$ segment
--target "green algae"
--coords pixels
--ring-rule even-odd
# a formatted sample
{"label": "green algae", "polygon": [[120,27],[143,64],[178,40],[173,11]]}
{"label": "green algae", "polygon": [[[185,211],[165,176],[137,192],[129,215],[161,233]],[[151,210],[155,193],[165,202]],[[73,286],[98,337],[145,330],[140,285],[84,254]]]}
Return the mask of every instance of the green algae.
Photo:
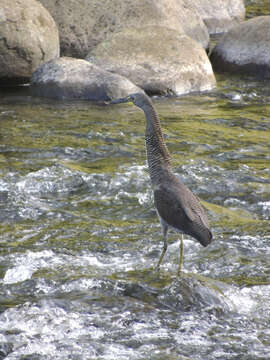
{"label": "green algae", "polygon": [[261,0],[249,1],[247,0],[246,3],[246,17],[247,19],[256,17],[257,16],[266,16],[270,14],[270,4],[268,0]]}

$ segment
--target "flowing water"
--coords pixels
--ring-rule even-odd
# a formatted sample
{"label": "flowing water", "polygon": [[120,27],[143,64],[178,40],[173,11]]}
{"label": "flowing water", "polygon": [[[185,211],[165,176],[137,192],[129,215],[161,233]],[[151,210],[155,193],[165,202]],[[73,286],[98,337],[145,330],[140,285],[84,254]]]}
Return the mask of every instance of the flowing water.
{"label": "flowing water", "polygon": [[153,201],[145,159],[144,136],[145,119],[142,112],[136,107],[126,105],[104,106],[88,102],[56,101],[32,98],[25,88],[14,91],[1,91],[0,99],[0,359],[78,359],[119,360],[166,359],[219,360],[230,359],[261,360],[270,358],[270,153],[270,84],[248,79],[227,78],[220,76],[216,92],[168,99],[153,99],[160,116],[166,142],[172,155],[176,174],[201,198],[208,213],[215,240],[206,249],[190,238],[185,239],[184,273],[178,278],[179,234],[169,233],[169,247],[159,274],[155,269],[162,246],[160,226],[153,207]]}

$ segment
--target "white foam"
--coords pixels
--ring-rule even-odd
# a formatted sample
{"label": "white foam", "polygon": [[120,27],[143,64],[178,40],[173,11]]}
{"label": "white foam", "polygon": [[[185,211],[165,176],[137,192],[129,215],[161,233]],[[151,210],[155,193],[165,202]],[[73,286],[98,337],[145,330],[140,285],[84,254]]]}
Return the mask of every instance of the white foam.
{"label": "white foam", "polygon": [[25,281],[26,280],[31,278],[33,273],[36,270],[34,269],[24,265],[20,265],[10,269],[8,269],[4,277],[3,282],[6,284],[11,284]]}

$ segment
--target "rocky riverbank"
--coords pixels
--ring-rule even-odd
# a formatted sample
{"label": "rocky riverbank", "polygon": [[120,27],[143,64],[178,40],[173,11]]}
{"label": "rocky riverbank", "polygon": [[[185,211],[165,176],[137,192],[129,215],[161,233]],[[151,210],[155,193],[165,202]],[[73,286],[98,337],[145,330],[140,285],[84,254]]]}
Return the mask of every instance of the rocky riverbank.
{"label": "rocky riverbank", "polygon": [[[270,29],[270,16],[264,16],[245,21],[245,8],[243,0],[151,0],[144,2],[137,0],[99,0],[77,1],[75,7],[73,1],[58,2],[57,0],[3,0],[0,9],[0,86],[8,86],[31,83],[34,95],[65,99],[86,99],[102,101],[123,96],[139,88],[151,95],[180,95],[192,92],[210,90],[217,86],[213,69],[220,71],[247,72],[263,78],[269,77],[270,53],[269,49]],[[207,54],[210,35],[225,33],[212,52],[210,60]]]}

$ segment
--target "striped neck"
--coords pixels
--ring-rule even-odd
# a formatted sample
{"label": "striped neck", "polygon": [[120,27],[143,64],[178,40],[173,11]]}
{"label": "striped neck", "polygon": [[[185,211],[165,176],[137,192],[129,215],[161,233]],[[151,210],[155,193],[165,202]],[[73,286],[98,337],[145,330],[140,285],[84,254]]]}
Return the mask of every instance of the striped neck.
{"label": "striped neck", "polygon": [[156,112],[150,99],[147,98],[148,101],[144,104],[143,110],[145,114],[146,120],[146,128],[145,135],[146,147],[147,159],[149,168],[150,176],[153,185],[159,184],[163,177],[170,172],[171,168],[170,161],[171,157],[164,141],[159,118]]}

